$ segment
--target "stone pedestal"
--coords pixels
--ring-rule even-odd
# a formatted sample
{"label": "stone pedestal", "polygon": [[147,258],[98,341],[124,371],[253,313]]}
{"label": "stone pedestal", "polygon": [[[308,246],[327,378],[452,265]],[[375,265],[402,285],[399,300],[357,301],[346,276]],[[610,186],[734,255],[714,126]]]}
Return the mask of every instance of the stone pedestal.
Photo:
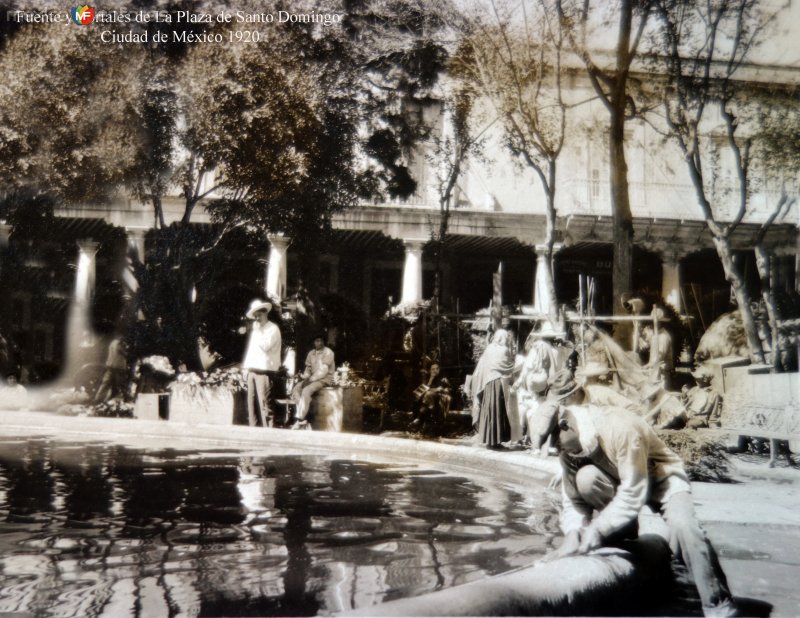
{"label": "stone pedestal", "polygon": [[672,305],[679,314],[683,309],[680,291],[681,287],[680,268],[680,261],[678,257],[673,254],[663,257],[662,268],[662,296],[666,302]]}
{"label": "stone pedestal", "polygon": [[169,416],[169,393],[141,393],[137,395],[134,407],[134,418],[144,420],[166,420]]}
{"label": "stone pedestal", "polygon": [[326,387],[322,389],[313,397],[311,402],[312,428],[316,430],[342,432],[358,432],[362,430],[363,416],[363,392],[361,386],[357,387]]}
{"label": "stone pedestal", "polygon": [[171,394],[169,408],[169,420],[191,424],[233,425],[234,420],[234,411],[235,399],[233,390],[222,387],[188,387],[175,389]]}

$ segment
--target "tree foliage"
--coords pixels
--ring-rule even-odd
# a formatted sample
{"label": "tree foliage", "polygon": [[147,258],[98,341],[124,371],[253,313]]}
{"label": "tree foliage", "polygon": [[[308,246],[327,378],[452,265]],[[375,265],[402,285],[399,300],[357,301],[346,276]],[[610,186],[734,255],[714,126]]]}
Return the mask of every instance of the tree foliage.
{"label": "tree foliage", "polygon": [[46,193],[65,203],[89,202],[108,198],[114,189],[126,180],[136,149],[140,146],[136,125],[130,121],[136,99],[137,77],[143,70],[142,55],[125,53],[121,48],[106,49],[98,39],[84,30],[36,24],[19,33],[5,46],[0,57],[0,73],[3,77],[0,88],[0,172],[6,180],[5,192]]}
{"label": "tree foliage", "polygon": [[[700,211],[710,231],[727,279],[732,287],[742,319],[751,357],[754,361],[765,362],[764,350],[751,305],[752,299],[744,283],[743,274],[733,258],[732,235],[753,209],[754,191],[763,191],[783,177],[772,215],[767,217],[756,244],[756,251],[768,311],[772,312],[774,301],[769,290],[769,276],[764,247],[759,247],[769,225],[779,216],[783,216],[792,199],[787,191],[796,191],[796,174],[785,177],[785,171],[797,163],[798,152],[792,136],[785,140],[781,135],[792,135],[798,127],[785,121],[797,120],[796,104],[791,104],[794,93],[754,82],[747,66],[751,53],[763,41],[773,17],[759,0],[727,0],[711,3],[694,3],[677,0],[657,3],[661,26],[659,37],[661,56],[658,64],[667,80],[660,90],[666,133],[678,145],[696,192]],[[775,315],[769,318],[775,332]]]}
{"label": "tree foliage", "polygon": [[[556,0],[558,13],[565,26],[564,31],[571,48],[581,60],[594,90],[609,114],[608,140],[610,193],[613,224],[613,245],[612,283],[615,312],[624,312],[622,305],[623,296],[632,291],[633,253],[633,227],[629,191],[625,147],[625,123],[638,113],[633,94],[632,71],[640,55],[642,42],[651,20],[652,4],[651,0],[618,0],[612,3],[587,0]],[[616,330],[619,339],[625,338],[622,327]]]}
{"label": "tree foliage", "polygon": [[[190,350],[198,332],[195,292],[210,275],[203,265],[235,230],[261,238],[268,232],[281,232],[303,241],[295,245],[301,254],[319,255],[333,214],[367,197],[411,195],[417,186],[408,169],[409,151],[425,131],[408,112],[408,106],[428,99],[448,56],[434,35],[441,22],[432,2],[338,0],[327,9],[344,16],[338,24],[302,23],[261,29],[262,40],[256,44],[102,44],[96,29],[26,25],[9,29],[0,54],[0,171],[5,179],[2,217],[23,204],[82,204],[133,197],[152,208],[151,264],[134,263],[139,280],[138,305],[150,322],[171,320],[181,359],[192,363]],[[193,2],[143,0],[137,9],[217,13],[230,7],[211,0]],[[276,3],[271,10],[314,11],[320,7],[309,0]],[[216,225],[209,229],[192,228],[193,215],[201,202]],[[236,8],[250,13],[263,12],[263,3],[242,1]],[[189,26],[174,22],[157,26],[169,34]],[[208,28],[232,28],[218,23]]]}
{"label": "tree foliage", "polygon": [[472,16],[467,44],[470,51],[462,63],[464,73],[471,79],[474,88],[486,96],[495,116],[501,125],[506,146],[513,157],[525,167],[533,171],[540,182],[546,197],[545,272],[547,304],[554,312],[557,305],[552,270],[553,249],[556,239],[556,188],[557,165],[565,140],[567,106],[562,96],[564,34],[555,4],[546,0],[529,0],[521,3],[490,0],[486,9]]}

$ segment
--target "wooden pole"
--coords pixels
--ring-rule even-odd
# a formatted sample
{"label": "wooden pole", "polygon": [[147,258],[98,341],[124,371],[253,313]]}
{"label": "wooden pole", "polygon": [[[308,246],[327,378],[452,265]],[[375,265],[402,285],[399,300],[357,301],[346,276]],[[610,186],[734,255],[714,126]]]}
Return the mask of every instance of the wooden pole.
{"label": "wooden pole", "polygon": [[581,358],[584,365],[586,364],[586,348],[584,332],[585,330],[585,323],[583,317],[583,307],[584,303],[583,292],[583,275],[579,273],[579,306],[580,328],[580,336]]}
{"label": "wooden pole", "polygon": [[501,327],[502,321],[502,262],[500,262],[497,272],[493,273],[493,295],[492,310],[490,313],[492,316],[493,326],[495,330]]}

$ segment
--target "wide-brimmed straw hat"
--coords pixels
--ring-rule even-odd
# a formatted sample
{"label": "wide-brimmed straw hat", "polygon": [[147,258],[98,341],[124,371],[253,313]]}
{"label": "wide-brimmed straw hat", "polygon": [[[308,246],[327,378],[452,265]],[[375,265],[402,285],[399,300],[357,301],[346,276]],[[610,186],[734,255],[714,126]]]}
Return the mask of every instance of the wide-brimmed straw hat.
{"label": "wide-brimmed straw hat", "polygon": [[255,319],[255,314],[258,312],[263,310],[269,312],[272,308],[274,304],[270,301],[264,301],[256,299],[251,302],[246,314],[247,319]]}

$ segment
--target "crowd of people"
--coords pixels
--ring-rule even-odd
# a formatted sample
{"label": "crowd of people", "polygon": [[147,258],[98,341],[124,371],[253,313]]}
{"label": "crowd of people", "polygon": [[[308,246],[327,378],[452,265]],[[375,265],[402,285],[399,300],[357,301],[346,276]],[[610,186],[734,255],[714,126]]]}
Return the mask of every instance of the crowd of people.
{"label": "crowd of people", "polygon": [[[683,462],[656,433],[656,428],[705,427],[718,422],[721,397],[711,387],[712,373],[702,365],[691,372],[696,384],[679,392],[672,392],[671,342],[666,331],[656,334],[651,326],[641,330],[648,356],[641,365],[636,361],[622,369],[612,361],[620,350],[608,350],[610,345],[595,328],[583,341],[583,351],[569,342],[565,334],[546,321],[526,338],[521,355],[514,355],[512,337],[506,329],[495,330],[468,383],[476,441],[491,449],[529,447],[534,454],[558,457],[561,465],[562,503],[561,526],[566,538],[547,559],[587,553],[602,546],[612,546],[638,537],[638,515],[646,505],[661,515],[669,528],[672,551],[686,564],[696,583],[705,615],[723,616],[738,614],[715,551],[697,521],[690,493],[691,489]],[[521,441],[511,443],[512,418],[518,418]]]}
{"label": "crowd of people", "polygon": [[[694,385],[684,385],[680,391],[673,390],[674,371],[672,341],[668,331],[648,325],[641,329],[639,343],[645,357],[641,361],[635,352],[626,352],[599,328],[586,324],[573,326],[573,331],[581,330],[580,337],[569,336],[565,329],[558,329],[548,319],[529,333],[519,353],[515,353],[515,341],[512,333],[503,328],[495,330],[465,386],[471,404],[473,423],[478,442],[490,448],[504,448],[513,433],[521,436],[521,445],[530,445],[529,428],[545,400],[554,376],[565,369],[580,383],[588,403],[625,409],[639,414],[654,427],[663,429],[700,428],[719,425],[721,398],[712,386],[713,375],[707,366],[700,364],[690,374],[694,381]],[[553,446],[547,445],[545,452],[554,453]],[[518,423],[517,431],[512,431],[513,423]]]}

